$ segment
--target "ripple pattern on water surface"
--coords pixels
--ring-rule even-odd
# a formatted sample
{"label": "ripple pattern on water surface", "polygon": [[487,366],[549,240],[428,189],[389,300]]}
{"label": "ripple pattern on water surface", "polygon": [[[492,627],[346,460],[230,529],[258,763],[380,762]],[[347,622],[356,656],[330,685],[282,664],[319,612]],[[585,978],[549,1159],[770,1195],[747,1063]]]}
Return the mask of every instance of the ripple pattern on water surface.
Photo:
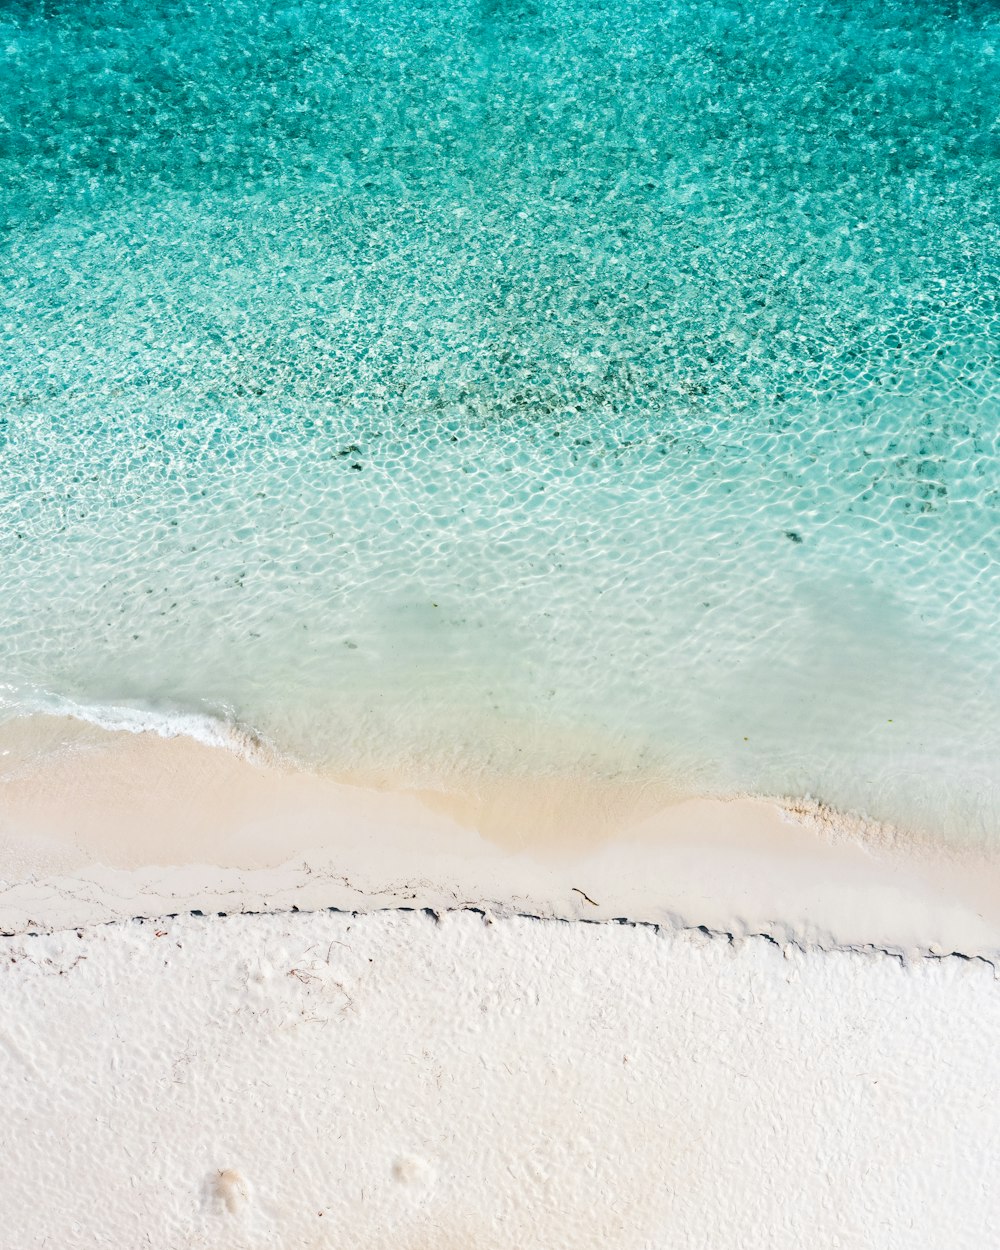
{"label": "ripple pattern on water surface", "polygon": [[658,771],[694,790],[805,793],[889,819],[967,834],[997,827],[1000,446],[999,19],[990,3],[823,4],[730,0],[716,4],[440,3],[164,5],[48,2],[8,6],[0,31],[5,80],[0,207],[5,223],[0,431],[0,680],[14,709],[48,696],[234,715],[308,761],[349,770],[390,768],[417,785],[459,769]]}

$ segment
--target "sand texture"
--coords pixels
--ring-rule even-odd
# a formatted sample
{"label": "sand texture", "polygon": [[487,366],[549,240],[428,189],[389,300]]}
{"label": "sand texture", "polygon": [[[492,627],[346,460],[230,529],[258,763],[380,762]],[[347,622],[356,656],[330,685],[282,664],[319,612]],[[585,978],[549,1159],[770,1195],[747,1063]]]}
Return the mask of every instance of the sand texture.
{"label": "sand texture", "polygon": [[993,1172],[1000,1145],[1000,989],[989,966],[952,957],[908,964],[886,955],[783,951],[762,938],[736,941],[622,925],[593,925],[389,911],[380,913],[183,918],[3,940],[0,946],[0,1242],[6,1250],[306,1250],[736,1250],[977,1250],[995,1244],[1000,1202]]}

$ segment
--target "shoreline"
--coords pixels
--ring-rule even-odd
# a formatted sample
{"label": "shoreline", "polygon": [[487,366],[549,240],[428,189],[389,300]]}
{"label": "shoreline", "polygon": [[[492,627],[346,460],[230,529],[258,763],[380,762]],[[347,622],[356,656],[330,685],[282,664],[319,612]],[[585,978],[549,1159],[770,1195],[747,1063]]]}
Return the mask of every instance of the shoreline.
{"label": "shoreline", "polygon": [[[668,800],[654,789],[561,779],[531,787],[516,779],[460,795],[371,789],[311,774],[184,737],[103,728],[66,717],[32,717],[0,724],[0,931],[15,933],[190,911],[374,910],[401,906],[442,911],[465,907],[567,920],[623,920],[736,934],[759,933],[805,947],[874,947],[905,954],[1000,954],[1000,859],[984,851],[939,846],[838,817],[821,807],[751,798]],[[536,813],[527,844],[524,818]]]}

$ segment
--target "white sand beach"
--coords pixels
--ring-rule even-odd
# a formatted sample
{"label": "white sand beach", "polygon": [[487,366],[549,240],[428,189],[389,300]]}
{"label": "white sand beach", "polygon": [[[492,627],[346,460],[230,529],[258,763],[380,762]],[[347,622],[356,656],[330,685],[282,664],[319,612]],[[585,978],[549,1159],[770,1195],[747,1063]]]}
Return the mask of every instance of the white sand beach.
{"label": "white sand beach", "polygon": [[1000,1246],[1000,564],[1000,217],[998,0],[711,0],[409,0],[183,3],[136,0],[14,0],[0,24],[0,1250],[997,1250]]}
{"label": "white sand beach", "polygon": [[[6,1250],[196,1250],[438,1250],[518,1246],[519,1250],[674,1250],[675,1246],[756,1250],[982,1250],[1000,1219],[990,1168],[999,1145],[1000,895],[996,865],[982,854],[946,852],[811,808],[757,800],[681,800],[656,810],[654,795],[583,791],[558,819],[567,782],[512,802],[503,838],[503,787],[466,796],[394,793],[322,778],[197,742],[44,718],[5,725],[0,751],[0,1245]],[[531,802],[536,814],[530,849],[517,836],[517,816]]]}
{"label": "white sand beach", "polygon": [[992,1173],[1000,1138],[999,990],[990,965],[951,957],[904,962],[886,955],[782,949],[761,938],[727,939],[644,927],[385,911],[164,919],[5,939],[0,946],[0,1244],[13,1250],[102,1250],[149,1246],[161,1250],[507,1250],[718,1250],[980,1250],[994,1243],[1000,1204]]}

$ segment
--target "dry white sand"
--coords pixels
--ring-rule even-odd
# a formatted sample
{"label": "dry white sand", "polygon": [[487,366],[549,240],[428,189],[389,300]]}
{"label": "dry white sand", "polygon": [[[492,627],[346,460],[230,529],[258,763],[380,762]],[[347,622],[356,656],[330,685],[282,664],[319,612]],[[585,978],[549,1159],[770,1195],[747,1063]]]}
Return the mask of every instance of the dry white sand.
{"label": "dry white sand", "polygon": [[453,913],[440,918],[392,911],[358,916],[328,913],[139,922],[0,941],[0,1243],[8,1250],[321,1250],[983,1250],[997,1244],[1000,1196],[994,1173],[1000,1150],[1000,986],[982,961],[921,959],[908,966],[886,955],[784,951],[757,937],[730,942],[694,933]]}

